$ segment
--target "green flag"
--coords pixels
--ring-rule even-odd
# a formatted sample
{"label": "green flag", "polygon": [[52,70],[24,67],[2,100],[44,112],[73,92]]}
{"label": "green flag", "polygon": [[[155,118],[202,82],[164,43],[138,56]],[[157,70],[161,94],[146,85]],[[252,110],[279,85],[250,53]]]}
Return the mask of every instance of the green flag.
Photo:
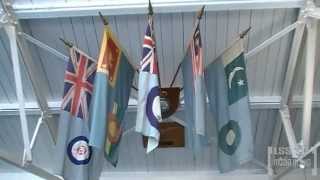
{"label": "green flag", "polygon": [[90,114],[90,120],[92,121],[89,144],[101,150],[103,150],[106,158],[113,166],[116,166],[118,161],[119,146],[123,130],[125,110],[127,109],[131,87],[135,71],[133,67],[129,62],[127,57],[120,46],[116,38],[112,34],[110,29],[107,25],[104,30],[104,34],[100,51],[95,81]]}
{"label": "green flag", "polygon": [[253,140],[251,127],[251,123],[248,99],[248,86],[243,48],[243,40],[241,38],[229,48],[217,59],[206,68],[205,73],[205,80],[207,88],[208,97],[210,102],[210,107],[218,126],[218,158],[219,170],[222,172],[227,172],[233,170],[242,164],[249,161],[253,158]]}

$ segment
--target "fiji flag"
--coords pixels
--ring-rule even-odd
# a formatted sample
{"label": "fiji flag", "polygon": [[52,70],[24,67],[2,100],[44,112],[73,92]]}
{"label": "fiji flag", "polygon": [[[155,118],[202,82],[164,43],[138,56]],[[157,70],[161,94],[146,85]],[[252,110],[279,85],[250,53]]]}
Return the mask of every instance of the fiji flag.
{"label": "fiji flag", "polygon": [[136,125],[136,131],[142,133],[143,135],[148,137],[147,153],[151,152],[154,149],[158,146],[159,142],[160,135],[159,128],[159,122],[163,119],[161,118],[160,99],[160,89],[158,79],[158,66],[155,49],[155,43],[153,35],[153,20],[150,16],[149,19],[144,39],[143,48],[143,55],[142,59],[140,63],[139,84],[138,103],[138,107]]}
{"label": "fiji flag", "polygon": [[131,87],[134,76],[135,70],[131,64],[130,64],[126,55],[123,51],[117,39],[113,35],[109,26],[104,26],[104,33],[98,62],[96,78],[95,79],[93,96],[90,113],[91,126],[90,139],[90,145],[104,151],[105,158],[114,166],[116,166],[118,161],[120,140],[121,140],[124,124],[124,117],[127,107],[129,99]]}
{"label": "fiji flag", "polygon": [[240,165],[251,160],[253,157],[253,140],[251,127],[251,123],[248,99],[248,85],[246,75],[246,70],[243,49],[243,40],[241,38],[227,50],[216,60],[207,67],[205,71],[205,79],[207,87],[210,104],[210,107],[214,115],[214,119],[217,121],[218,131],[218,145],[219,149],[218,154],[218,161],[220,172],[227,172],[236,168]]}
{"label": "fiji flag", "polygon": [[92,179],[89,173],[89,166],[91,165],[92,153],[93,153],[88,141],[89,129],[89,108],[91,97],[93,90],[93,86],[96,70],[96,63],[85,54],[82,52],[74,48],[70,48],[70,57],[65,74],[64,85],[64,91],[60,117],[59,130],[57,145],[57,161],[60,162],[57,173],[63,176],[65,180],[85,180]]}
{"label": "fiji flag", "polygon": [[189,148],[198,150],[202,145],[207,143],[205,137],[205,123],[206,97],[204,84],[203,61],[203,56],[199,23],[198,23],[187,50],[187,52],[182,62],[183,83],[184,85],[185,118],[187,123],[187,130],[184,132],[186,133],[187,145]]}

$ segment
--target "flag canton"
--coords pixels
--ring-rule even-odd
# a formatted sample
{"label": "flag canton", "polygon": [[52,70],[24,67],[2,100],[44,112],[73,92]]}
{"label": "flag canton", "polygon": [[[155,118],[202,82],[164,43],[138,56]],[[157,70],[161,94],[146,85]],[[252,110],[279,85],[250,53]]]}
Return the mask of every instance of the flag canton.
{"label": "flag canton", "polygon": [[152,20],[149,20],[149,21],[145,34],[144,38],[143,47],[142,59],[140,63],[141,68],[140,66],[141,71],[149,72],[153,74],[158,74],[158,68],[157,59],[155,54],[156,54],[155,42],[153,36],[153,27]]}
{"label": "flag canton", "polygon": [[88,119],[88,111],[93,90],[93,84],[95,76],[96,68],[96,63],[85,55],[72,48],[70,51],[70,59],[67,65],[64,82],[64,92],[62,104],[62,110],[70,112],[72,116],[78,117],[82,119]]}
{"label": "flag canton", "polygon": [[226,81],[228,89],[228,101],[229,105],[231,105],[239,100],[243,97],[247,96],[248,94],[248,90],[245,65],[243,52],[237,57],[231,62],[225,66],[225,69]]}
{"label": "flag canton", "polygon": [[198,75],[202,75],[203,73],[203,59],[202,46],[201,37],[200,28],[198,24],[197,26],[194,34],[190,45],[192,57],[192,64],[193,74],[194,76]]}

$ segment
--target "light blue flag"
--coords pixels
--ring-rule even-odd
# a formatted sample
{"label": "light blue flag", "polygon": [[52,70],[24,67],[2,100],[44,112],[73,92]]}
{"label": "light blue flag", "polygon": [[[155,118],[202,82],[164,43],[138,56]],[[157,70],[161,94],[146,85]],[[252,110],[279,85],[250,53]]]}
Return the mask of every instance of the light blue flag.
{"label": "light blue flag", "polygon": [[184,105],[185,117],[187,124],[186,137],[186,141],[187,147],[192,149],[199,150],[199,148],[207,143],[205,128],[206,126],[205,116],[206,112],[206,96],[204,83],[203,62],[203,56],[199,24],[198,24],[188,47],[186,54],[182,62],[182,67],[184,98]]}
{"label": "light blue flag", "polygon": [[139,84],[138,101],[138,106],[136,124],[136,131],[148,137],[147,152],[148,153],[155,149],[158,146],[160,137],[159,124],[162,119],[161,115],[160,100],[160,89],[158,79],[159,74],[158,69],[158,65],[156,57],[156,50],[155,43],[153,35],[153,21],[151,16],[149,19],[144,39],[143,48],[143,55],[142,59],[140,63]]}
{"label": "light blue flag", "polygon": [[248,86],[243,48],[243,41],[241,38],[227,50],[217,59],[206,68],[205,73],[205,78],[208,95],[210,103],[210,108],[213,112],[214,118],[217,122],[218,130],[218,161],[220,172],[227,172],[233,170],[243,164],[253,159],[253,139],[252,135],[251,122],[248,99]]}
{"label": "light blue flag", "polygon": [[90,119],[92,123],[90,137],[90,145],[100,150],[103,150],[105,157],[113,166],[117,166],[119,155],[119,150],[120,142],[124,128],[124,117],[128,104],[132,82],[133,80],[135,71],[133,67],[129,62],[127,57],[124,53],[116,38],[113,36],[109,26],[105,26],[104,33],[99,58],[97,72],[95,82],[90,114]]}
{"label": "light blue flag", "polygon": [[70,59],[67,65],[64,83],[64,92],[60,117],[59,128],[59,132],[57,140],[57,145],[56,156],[59,164],[57,168],[57,173],[62,176],[66,180],[83,180],[96,179],[90,172],[90,166],[93,164],[92,157],[94,153],[92,149],[89,145],[88,134],[89,136],[89,108],[96,70],[96,63],[85,54],[74,48],[70,48]]}

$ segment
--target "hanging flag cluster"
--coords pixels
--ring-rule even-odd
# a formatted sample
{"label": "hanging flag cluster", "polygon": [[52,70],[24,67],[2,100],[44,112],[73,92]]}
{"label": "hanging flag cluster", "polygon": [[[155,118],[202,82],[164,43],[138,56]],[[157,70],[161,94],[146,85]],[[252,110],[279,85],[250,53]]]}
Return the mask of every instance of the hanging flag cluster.
{"label": "hanging flag cluster", "polygon": [[[81,180],[98,179],[103,163],[101,156],[104,156],[114,167],[118,164],[120,143],[124,129],[124,117],[128,104],[133,80],[136,70],[106,22],[105,23],[103,37],[97,62],[84,53],[74,47],[70,47],[70,59],[66,67],[63,98],[61,109],[57,150],[58,165],[56,172],[67,180]],[[206,128],[206,120],[215,120],[218,127],[218,164],[221,172],[228,172],[253,158],[253,139],[251,131],[251,123],[248,99],[248,86],[244,55],[243,41],[241,37],[220,56],[205,68],[200,26],[200,22],[204,6],[195,23],[193,32],[181,64],[183,78],[184,106],[186,127],[185,134],[187,147],[195,152],[208,143]],[[159,124],[162,120],[160,98],[161,86],[157,57],[151,4],[149,4],[149,14],[143,42],[142,55],[139,68],[137,110],[135,130],[148,138],[146,153],[149,153],[158,147],[160,138]],[[208,96],[209,108],[214,117],[206,117],[207,103]]]}

